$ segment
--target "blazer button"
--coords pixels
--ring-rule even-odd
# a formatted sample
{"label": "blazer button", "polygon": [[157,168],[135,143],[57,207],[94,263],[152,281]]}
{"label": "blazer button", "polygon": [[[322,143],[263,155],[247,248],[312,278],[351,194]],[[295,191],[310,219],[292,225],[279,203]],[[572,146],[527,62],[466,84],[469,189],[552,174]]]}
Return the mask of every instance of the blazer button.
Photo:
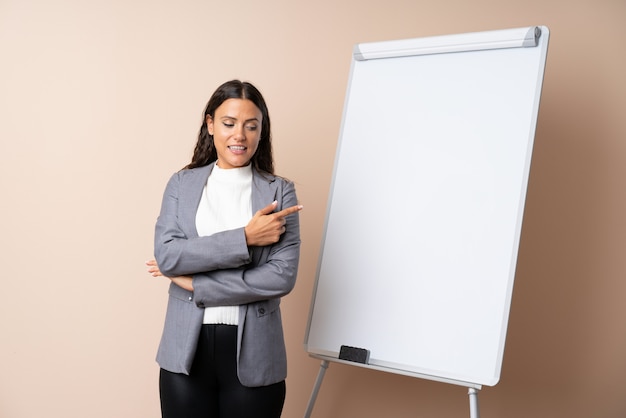
{"label": "blazer button", "polygon": [[192,301],[193,298],[191,296],[187,298],[189,299],[187,300]]}
{"label": "blazer button", "polygon": [[260,316],[261,315],[265,314],[265,309],[263,308],[259,308],[258,313],[259,311]]}

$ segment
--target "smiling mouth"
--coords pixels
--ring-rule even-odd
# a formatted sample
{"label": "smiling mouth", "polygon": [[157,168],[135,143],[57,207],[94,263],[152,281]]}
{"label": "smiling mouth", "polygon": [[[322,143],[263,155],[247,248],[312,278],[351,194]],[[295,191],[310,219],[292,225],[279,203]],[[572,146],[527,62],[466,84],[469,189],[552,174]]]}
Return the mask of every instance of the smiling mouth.
{"label": "smiling mouth", "polygon": [[237,151],[241,151],[246,150],[247,147],[243,146],[238,146],[232,145],[228,147],[229,149]]}

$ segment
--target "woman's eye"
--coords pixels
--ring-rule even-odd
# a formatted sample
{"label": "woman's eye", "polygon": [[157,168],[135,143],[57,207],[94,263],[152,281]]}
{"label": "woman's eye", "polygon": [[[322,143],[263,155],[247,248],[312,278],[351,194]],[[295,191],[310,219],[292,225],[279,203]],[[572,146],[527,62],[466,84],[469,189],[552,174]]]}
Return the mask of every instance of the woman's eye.
{"label": "woman's eye", "polygon": [[234,123],[228,122],[223,122],[223,124],[225,127],[232,128],[234,125]]}
{"label": "woman's eye", "polygon": [[249,131],[256,131],[258,127],[256,126],[258,125],[248,125],[247,128]]}

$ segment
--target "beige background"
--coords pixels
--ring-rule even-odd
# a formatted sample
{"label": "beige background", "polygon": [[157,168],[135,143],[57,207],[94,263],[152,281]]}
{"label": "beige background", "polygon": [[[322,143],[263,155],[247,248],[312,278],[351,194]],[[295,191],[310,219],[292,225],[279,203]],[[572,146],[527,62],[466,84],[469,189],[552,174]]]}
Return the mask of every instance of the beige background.
{"label": "beige background", "polygon": [[[626,217],[626,48],[626,0],[394,0],[242,1],[158,0],[0,0],[0,191],[1,195],[0,416],[10,418],[53,417],[159,417],[155,355],[166,303],[166,280],[150,278],[142,263],[151,256],[153,227],[166,179],[190,159],[203,107],[217,84],[235,77],[253,81],[263,91],[271,110],[278,173],[295,180],[302,204],[302,260],[297,288],[283,303],[289,360],[288,394],[283,417],[302,417],[320,365],[303,351],[303,342],[353,45],[358,43],[535,25],[549,25],[551,37],[501,382],[480,392],[481,417],[626,417]],[[466,388],[332,363],[315,406],[313,417],[461,417],[469,414]],[[381,140],[380,158],[395,158],[401,138]],[[382,207],[380,216],[393,216],[393,207]]]}

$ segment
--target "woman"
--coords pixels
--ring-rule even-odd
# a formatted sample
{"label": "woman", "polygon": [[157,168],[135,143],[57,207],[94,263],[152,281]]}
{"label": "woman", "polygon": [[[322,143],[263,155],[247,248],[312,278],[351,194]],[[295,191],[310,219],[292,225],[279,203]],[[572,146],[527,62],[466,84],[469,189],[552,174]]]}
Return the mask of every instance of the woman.
{"label": "woman", "polygon": [[233,80],[221,85],[209,100],[191,163],[172,176],[165,189],[161,211],[155,227],[155,259],[148,262],[148,271],[154,276],[167,276],[171,281],[164,331],[156,359],[160,366],[160,389],[162,416],[166,418],[208,417],[280,417],[285,399],[286,356],[279,305],[281,297],[293,290],[298,267],[300,243],[298,213],[302,208],[298,203],[293,182],[274,175],[269,115],[264,99],[258,90],[250,83]]}

